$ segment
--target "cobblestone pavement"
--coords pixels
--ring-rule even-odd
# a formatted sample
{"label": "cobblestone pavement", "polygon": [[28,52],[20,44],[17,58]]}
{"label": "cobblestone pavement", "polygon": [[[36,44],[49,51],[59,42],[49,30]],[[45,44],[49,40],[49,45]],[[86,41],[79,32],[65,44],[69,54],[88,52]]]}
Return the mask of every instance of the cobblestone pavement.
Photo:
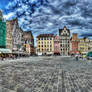
{"label": "cobblestone pavement", "polygon": [[58,56],[56,57],[52,56],[50,57],[33,57],[21,59],[13,60],[9,60],[1,61],[0,64],[0,92],[92,92],[92,63],[85,60],[82,60],[76,61],[70,57],[64,57]]}

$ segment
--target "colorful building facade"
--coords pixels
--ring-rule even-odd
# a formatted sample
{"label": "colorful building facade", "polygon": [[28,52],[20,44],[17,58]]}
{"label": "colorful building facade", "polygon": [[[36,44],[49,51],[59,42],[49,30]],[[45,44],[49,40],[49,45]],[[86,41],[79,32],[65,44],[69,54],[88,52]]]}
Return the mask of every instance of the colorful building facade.
{"label": "colorful building facade", "polygon": [[27,32],[23,32],[24,45],[25,51],[29,54],[33,55],[35,53],[34,44],[34,39],[31,31],[25,31]]}
{"label": "colorful building facade", "polygon": [[6,36],[6,48],[10,49],[12,52],[13,53],[19,53],[23,52],[22,47],[24,42],[23,39],[23,32],[21,28],[20,28],[18,24],[18,20],[17,19],[13,19],[13,20],[6,21],[6,29],[7,27]]}
{"label": "colorful building facade", "polygon": [[6,22],[6,48],[10,49],[12,52],[13,45],[12,47],[13,43],[12,45],[12,39],[13,41],[12,35],[14,23],[14,21],[12,20],[9,21],[8,19]]}
{"label": "colorful building facade", "polygon": [[54,35],[54,55],[60,55],[60,49],[59,38],[57,34],[55,37]]}
{"label": "colorful building facade", "polygon": [[92,40],[90,40],[86,37],[79,39],[79,43],[78,48],[80,52],[83,56],[87,56],[85,55],[90,51],[92,51]]}
{"label": "colorful building facade", "polygon": [[70,44],[72,45],[70,45],[71,51],[70,49],[70,54],[79,54],[78,48],[78,44],[79,42],[77,33],[73,33],[72,36]]}
{"label": "colorful building facade", "polygon": [[70,33],[69,29],[66,28],[66,26],[64,26],[64,29],[59,29],[59,34],[60,48],[60,53],[62,56],[66,55],[64,56],[68,56],[70,52]]}
{"label": "colorful building facade", "polygon": [[92,39],[89,39],[89,49],[88,50],[89,52],[92,51]]}
{"label": "colorful building facade", "polygon": [[54,35],[52,34],[39,34],[41,35],[37,36],[37,41],[36,39],[37,43],[37,54],[48,55],[53,55],[54,51]]}

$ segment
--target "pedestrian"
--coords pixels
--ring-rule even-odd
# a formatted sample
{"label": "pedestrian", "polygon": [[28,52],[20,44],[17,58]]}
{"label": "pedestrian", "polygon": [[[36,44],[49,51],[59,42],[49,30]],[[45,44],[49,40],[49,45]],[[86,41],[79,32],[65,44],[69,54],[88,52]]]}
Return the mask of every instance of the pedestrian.
{"label": "pedestrian", "polygon": [[75,55],[75,58],[77,62],[78,60],[78,55]]}
{"label": "pedestrian", "polygon": [[3,62],[4,59],[2,55],[1,59]]}

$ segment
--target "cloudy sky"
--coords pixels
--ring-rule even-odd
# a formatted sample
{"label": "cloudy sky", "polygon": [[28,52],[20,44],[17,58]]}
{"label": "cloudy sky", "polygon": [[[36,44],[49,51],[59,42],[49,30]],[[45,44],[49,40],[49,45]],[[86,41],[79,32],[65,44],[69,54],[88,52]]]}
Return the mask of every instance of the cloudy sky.
{"label": "cloudy sky", "polygon": [[92,36],[92,0],[3,0],[1,1],[0,2],[0,7],[2,10],[6,19],[11,19],[17,17],[19,21],[18,21],[20,26],[26,31],[31,29],[35,37],[36,36],[39,34],[44,33],[51,33],[58,34],[58,31],[61,27],[61,29],[66,25],[69,30],[70,28],[71,33],[78,33],[80,37],[81,36]]}

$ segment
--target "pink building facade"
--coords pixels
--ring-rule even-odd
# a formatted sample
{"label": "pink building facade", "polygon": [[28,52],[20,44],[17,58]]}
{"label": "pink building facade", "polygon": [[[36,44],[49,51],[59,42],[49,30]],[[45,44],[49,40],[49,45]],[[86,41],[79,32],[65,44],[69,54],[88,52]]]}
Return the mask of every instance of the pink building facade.
{"label": "pink building facade", "polygon": [[60,55],[60,49],[59,38],[57,34],[55,37],[54,35],[54,55]]}

